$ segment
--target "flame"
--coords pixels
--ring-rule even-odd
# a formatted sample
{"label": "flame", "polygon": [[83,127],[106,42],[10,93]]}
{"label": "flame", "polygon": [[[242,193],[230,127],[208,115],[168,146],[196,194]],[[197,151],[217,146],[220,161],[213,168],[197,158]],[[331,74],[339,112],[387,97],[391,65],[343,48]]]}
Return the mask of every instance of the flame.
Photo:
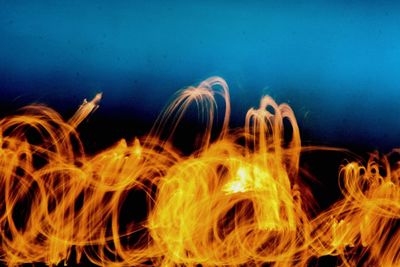
{"label": "flame", "polygon": [[[307,266],[315,259],[330,255],[336,257],[339,266],[400,266],[400,233],[397,228],[400,215],[399,163],[391,164],[390,158],[398,152],[381,157],[373,153],[365,166],[358,162],[350,162],[339,171],[339,184],[343,197],[325,211],[315,214],[308,209],[313,203],[299,173],[299,161],[302,151],[310,149],[301,145],[299,130],[293,111],[287,104],[278,104],[268,96],[262,98],[259,107],[248,111],[243,129],[229,130],[230,104],[228,86],[220,77],[212,77],[194,87],[183,89],[161,115],[147,136],[134,139],[132,143],[122,140],[113,146],[94,155],[86,155],[77,130],[80,123],[97,108],[102,95],[98,94],[92,101],[85,101],[69,121],[65,121],[53,109],[34,105],[25,108],[22,114],[6,117],[0,121],[0,226],[1,234],[0,261],[10,266],[17,266],[27,263],[44,263],[48,265],[90,263],[101,266],[133,266],[144,265],[167,266],[255,266],[268,263],[274,266]],[[204,120],[205,128],[192,155],[184,155],[173,144],[174,133],[190,105],[196,105]],[[217,105],[222,98],[224,109],[224,118],[218,137],[213,136],[217,114]],[[128,200],[133,195],[144,196],[142,200]]]}

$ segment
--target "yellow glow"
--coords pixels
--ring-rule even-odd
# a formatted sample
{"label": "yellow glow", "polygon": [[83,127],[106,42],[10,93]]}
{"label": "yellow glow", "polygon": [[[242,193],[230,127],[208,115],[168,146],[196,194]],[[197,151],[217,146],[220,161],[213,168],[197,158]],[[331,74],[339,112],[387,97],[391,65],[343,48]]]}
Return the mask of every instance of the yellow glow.
{"label": "yellow glow", "polygon": [[[313,202],[299,174],[300,151],[313,149],[301,146],[300,134],[293,111],[287,104],[278,104],[268,96],[262,97],[259,107],[248,110],[243,129],[229,129],[230,106],[228,86],[220,77],[212,77],[193,87],[182,90],[157,120],[148,135],[129,142],[122,140],[105,150],[93,155],[87,155],[76,128],[96,109],[102,96],[98,93],[93,100],[84,102],[70,120],[66,121],[52,109],[42,106],[27,106],[22,114],[3,118],[0,123],[0,262],[9,266],[41,262],[48,265],[80,263],[83,259],[99,266],[198,266],[259,266],[266,262],[276,266],[307,266],[311,259],[329,255],[337,256],[339,266],[400,266],[400,234],[397,223],[400,218],[400,192],[399,188],[400,164],[392,164],[389,158],[398,152],[383,157],[373,154],[366,164],[351,162],[341,168],[339,175],[339,184],[343,197],[326,210],[317,214],[308,211]],[[174,134],[188,108],[195,105],[203,117],[205,126],[192,154],[187,157],[174,147]],[[217,104],[224,107],[222,125],[216,126]],[[138,192],[146,197],[140,201],[125,200]],[[291,139],[284,138],[285,128],[290,123]],[[216,138],[213,132],[216,128],[221,129]]]}

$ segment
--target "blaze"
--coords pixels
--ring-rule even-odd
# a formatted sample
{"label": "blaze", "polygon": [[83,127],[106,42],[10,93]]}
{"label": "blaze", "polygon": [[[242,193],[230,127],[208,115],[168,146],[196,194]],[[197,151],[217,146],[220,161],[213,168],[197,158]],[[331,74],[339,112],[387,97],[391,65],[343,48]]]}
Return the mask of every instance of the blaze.
{"label": "blaze", "polygon": [[[0,261],[9,266],[18,266],[28,263],[44,263],[48,265],[73,264],[108,266],[133,266],[144,265],[167,266],[256,266],[267,264],[274,266],[307,266],[323,256],[336,256],[338,266],[400,266],[400,233],[397,228],[400,215],[399,163],[391,161],[397,152],[381,157],[376,153],[364,165],[359,162],[350,162],[342,167],[338,174],[342,198],[320,213],[309,212],[314,203],[299,173],[301,152],[312,149],[301,145],[299,129],[292,109],[286,104],[278,104],[268,96],[262,97],[259,108],[249,109],[242,129],[229,129],[230,105],[227,82],[218,77],[212,77],[193,87],[182,90],[158,118],[148,135],[129,141],[121,140],[112,147],[92,155],[87,155],[77,129],[87,116],[96,110],[102,95],[98,94],[90,101],[84,101],[72,118],[66,121],[55,111],[44,106],[33,105],[25,108],[21,114],[3,118],[0,123]],[[204,129],[191,154],[187,156],[174,146],[174,134],[190,106],[196,106],[204,120]],[[218,108],[222,99],[223,119],[221,125],[216,125]]]}

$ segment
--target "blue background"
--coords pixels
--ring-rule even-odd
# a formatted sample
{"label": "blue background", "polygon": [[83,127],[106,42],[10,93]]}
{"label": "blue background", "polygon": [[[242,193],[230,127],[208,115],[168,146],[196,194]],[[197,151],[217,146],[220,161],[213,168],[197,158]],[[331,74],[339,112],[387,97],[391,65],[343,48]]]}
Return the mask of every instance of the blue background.
{"label": "blue background", "polygon": [[0,103],[5,111],[33,102],[43,102],[66,114],[80,104],[83,98],[92,97],[101,90],[105,95],[96,116],[138,124],[132,128],[151,123],[175,91],[213,75],[219,75],[226,79],[231,88],[234,124],[242,124],[246,110],[257,105],[262,95],[269,94],[280,102],[287,102],[293,107],[301,127],[305,142],[339,146],[357,146],[365,148],[387,150],[400,145],[400,5],[389,1],[275,1],[187,1],[166,3],[166,1],[0,1]]}

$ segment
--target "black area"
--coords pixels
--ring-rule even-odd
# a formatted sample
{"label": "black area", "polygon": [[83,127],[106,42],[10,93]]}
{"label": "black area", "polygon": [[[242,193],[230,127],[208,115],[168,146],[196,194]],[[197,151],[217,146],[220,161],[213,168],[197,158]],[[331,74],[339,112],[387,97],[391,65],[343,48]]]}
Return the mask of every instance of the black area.
{"label": "black area", "polygon": [[309,263],[308,266],[309,267],[335,267],[340,265],[340,261],[337,257],[333,256],[321,256],[323,257],[316,258],[312,258]]}

